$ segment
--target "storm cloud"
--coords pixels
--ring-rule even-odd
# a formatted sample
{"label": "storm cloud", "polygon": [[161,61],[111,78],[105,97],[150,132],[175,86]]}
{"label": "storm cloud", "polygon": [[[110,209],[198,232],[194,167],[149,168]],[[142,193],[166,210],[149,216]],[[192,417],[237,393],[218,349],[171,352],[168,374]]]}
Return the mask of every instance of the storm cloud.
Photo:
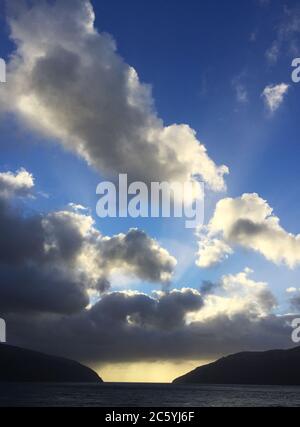
{"label": "storm cloud", "polygon": [[[81,213],[85,211],[71,205],[71,210],[54,211],[44,214],[28,215],[24,210],[24,197],[34,197],[34,179],[28,171],[2,173],[2,191],[0,195],[0,315],[6,320],[9,327],[10,343],[93,363],[101,362],[149,360],[211,358],[243,349],[263,349],[276,346],[290,346],[290,317],[278,317],[273,313],[278,304],[267,283],[256,281],[251,277],[252,272],[249,268],[237,274],[225,275],[216,283],[203,283],[200,291],[191,288],[173,289],[169,287],[177,261],[153,239],[140,230],[132,229],[128,233],[109,237],[100,233],[90,215]],[[117,271],[129,276],[163,285],[162,289],[149,294],[128,290],[121,292],[111,291],[111,276]],[[30,177],[31,186],[24,177]]]}
{"label": "storm cloud", "polygon": [[[168,301],[172,294],[164,296],[164,303],[143,294],[110,294],[105,296],[91,309],[71,316],[53,315],[23,316],[19,314],[10,315],[5,318],[10,326],[10,339],[12,343],[51,353],[74,358],[89,363],[157,360],[196,359],[214,358],[241,350],[260,350],[280,347],[290,347],[292,330],[290,323],[293,317],[278,317],[272,313],[261,317],[250,316],[247,312],[239,311],[231,315],[224,312],[203,320],[186,321],[187,316],[198,312],[203,304],[200,294],[196,305],[182,307]],[[185,291],[178,291],[178,300],[185,299]],[[165,313],[169,314],[165,324]],[[169,306],[165,312],[164,304]]]}
{"label": "storm cloud", "polygon": [[[13,189],[17,188],[17,193],[24,194],[24,189],[20,184],[20,174],[7,173],[2,181],[2,191],[0,195],[0,308],[1,312],[22,311],[35,311],[59,313],[70,313],[80,311],[89,304],[89,291],[94,290],[100,294],[109,289],[111,273],[117,269],[123,274],[143,280],[165,284],[170,282],[177,261],[154,240],[141,231],[133,229],[126,234],[120,234],[112,237],[104,236],[99,232],[90,216],[66,210],[37,215],[24,215],[22,202]],[[22,175],[31,176],[24,169]]]}
{"label": "storm cloud", "polygon": [[291,316],[277,316],[272,312],[276,305],[276,301],[266,283],[256,282],[249,277],[251,271],[247,270],[236,275],[223,276],[214,294],[202,294],[197,290],[186,288],[164,292],[155,292],[151,295],[133,291],[113,292],[102,295],[99,301],[90,308],[71,315],[40,313],[30,313],[25,316],[17,311],[6,316],[10,331],[10,339],[12,343],[29,347],[38,350],[74,358],[87,363],[143,361],[152,360],[201,359],[214,358],[236,351],[255,349],[259,350],[277,347],[289,347],[291,343]]}

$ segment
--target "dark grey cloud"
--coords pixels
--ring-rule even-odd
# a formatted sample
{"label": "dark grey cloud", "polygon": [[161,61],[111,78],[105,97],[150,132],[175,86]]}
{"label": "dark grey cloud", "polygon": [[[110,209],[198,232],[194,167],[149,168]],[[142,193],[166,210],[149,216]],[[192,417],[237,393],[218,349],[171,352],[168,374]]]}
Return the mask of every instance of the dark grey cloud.
{"label": "dark grey cloud", "polygon": [[175,265],[175,260],[168,255],[167,251],[159,247],[158,243],[154,241],[143,231],[136,229],[132,229],[125,235],[121,234],[113,237],[101,243],[101,248],[102,258],[101,263],[104,270],[113,265],[131,264],[136,275],[142,279],[154,282],[168,282],[171,278]]}
{"label": "dark grey cloud", "polygon": [[201,294],[204,295],[213,293],[214,291],[215,290],[220,287],[220,285],[219,283],[215,283],[210,281],[203,281],[200,288]]}
{"label": "dark grey cloud", "polygon": [[241,239],[242,241],[248,236],[257,236],[264,235],[266,228],[265,224],[258,224],[253,221],[246,219],[240,219],[235,223],[234,223],[232,228],[229,233],[229,240],[236,241],[234,242],[239,242]]}
{"label": "dark grey cloud", "polygon": [[[0,246],[0,310],[5,312],[13,310],[22,311],[28,311],[35,310],[68,313],[83,309],[88,303],[87,287],[84,280],[84,275],[81,276],[75,273],[73,269],[77,254],[80,249],[78,229],[69,221],[65,221],[64,227],[51,219],[51,215],[48,217],[40,215],[29,217],[22,215],[21,206],[15,207],[5,200],[0,198],[0,231],[1,235]],[[45,223],[47,221],[49,229],[51,223],[51,240],[57,243],[47,249],[50,230],[46,230]]]}
{"label": "dark grey cloud", "polygon": [[[7,173],[0,194],[0,314],[7,322],[10,343],[72,358],[87,362],[127,361],[157,359],[200,358],[217,357],[226,353],[243,349],[256,349],[289,345],[291,331],[286,318],[278,318],[271,313],[277,302],[266,283],[253,281],[249,276],[252,272],[248,269],[236,275],[224,276],[218,284],[203,282],[202,291],[186,288],[178,290],[158,291],[151,296],[131,291],[109,293],[111,273],[116,269],[140,279],[169,285],[177,261],[154,240],[141,231],[133,229],[126,233],[106,238],[97,230],[91,217],[71,210],[58,211],[40,215],[29,215],[24,213],[22,199],[25,193],[11,190],[24,187],[23,178],[31,175],[23,171],[21,182],[18,174]],[[98,302],[89,307],[89,291],[98,291]],[[29,184],[31,196],[33,190]]]}
{"label": "dark grey cloud", "polygon": [[288,323],[291,318],[280,318],[273,315],[253,319],[246,313],[238,313],[234,315],[219,314],[209,319],[188,324],[182,318],[189,312],[197,311],[203,304],[200,296],[191,303],[187,303],[185,292],[178,292],[176,297],[178,303],[174,304],[172,293],[164,295],[163,301],[141,294],[129,295],[117,293],[105,296],[91,310],[87,310],[72,316],[21,316],[17,314],[6,318],[9,327],[10,339],[13,343],[52,353],[60,354],[67,357],[72,357],[85,362],[121,362],[143,360],[184,359],[199,359],[213,358],[241,350],[264,350],[272,348],[291,347],[291,328]]}
{"label": "dark grey cloud", "polygon": [[9,181],[6,188],[3,181],[0,196],[0,310],[5,313],[14,312],[46,312],[68,314],[83,310],[89,303],[88,291],[93,290],[103,293],[110,288],[110,276],[115,269],[119,269],[121,273],[130,275],[142,280],[164,284],[170,281],[177,261],[154,240],[141,231],[131,230],[126,234],[109,237],[104,236],[95,228],[93,220],[90,216],[68,211],[58,211],[40,215],[25,215],[23,205],[16,196],[21,194],[10,191],[19,184],[19,175],[8,174]]}
{"label": "dark grey cloud", "polygon": [[0,261],[9,265],[19,264],[25,261],[30,256],[41,261],[43,256],[43,245],[44,241],[43,236],[43,231],[41,221],[41,217],[37,216],[29,218],[23,216],[19,209],[7,203],[7,201],[0,198],[0,233],[1,237],[0,242]]}
{"label": "dark grey cloud", "polygon": [[32,312],[48,312],[70,314],[83,310],[89,303],[89,299],[84,281],[74,275],[74,277],[71,276],[68,270],[64,271],[58,267],[54,265],[41,266],[37,264],[28,263],[21,265],[0,265],[0,310],[3,314],[13,312],[21,312],[25,313]]}
{"label": "dark grey cloud", "polygon": [[[41,215],[25,215],[17,193],[9,191],[4,190],[0,197],[0,314],[7,322],[10,343],[72,358],[87,362],[130,361],[156,359],[211,358],[242,349],[262,349],[289,346],[291,330],[286,319],[277,317],[271,314],[276,302],[266,283],[255,282],[249,278],[250,270],[234,275],[224,276],[218,284],[204,282],[201,291],[185,288],[180,290],[158,291],[151,296],[131,291],[109,293],[111,272],[118,268],[125,274],[133,275],[143,280],[169,284],[177,261],[156,242],[140,230],[131,230],[127,233],[111,237],[102,236],[95,227],[91,217],[71,211],[59,211]],[[98,292],[99,301],[89,308],[90,290]],[[8,186],[13,187],[17,175],[10,174]]]}
{"label": "dark grey cloud", "polygon": [[[276,302],[266,283],[255,282],[249,278],[250,270],[234,275],[224,276],[217,286],[211,283],[204,283],[202,292],[189,288],[155,293],[151,296],[136,292],[128,291],[103,294],[98,302],[87,309],[88,299],[86,281],[80,276],[70,274],[74,269],[74,255],[83,248],[78,235],[80,229],[86,227],[96,248],[96,254],[103,254],[98,282],[107,290],[110,284],[105,277],[111,267],[128,262],[128,257],[132,257],[131,267],[138,265],[136,274],[143,276],[148,271],[131,246],[136,241],[138,251],[148,253],[148,246],[157,245],[141,232],[133,230],[127,235],[115,236],[112,240],[99,238],[98,234],[86,224],[87,217],[69,217],[66,212],[61,212],[43,218],[47,231],[45,239],[49,244],[48,252],[39,257],[39,263],[19,261],[9,265],[0,262],[0,315],[7,320],[10,343],[34,349],[77,359],[87,363],[147,360],[213,358],[235,351],[290,346],[291,329],[286,318],[271,314]],[[72,220],[79,223],[73,239]],[[103,251],[102,245],[106,240],[110,243]],[[67,219],[68,224],[65,229],[62,222]],[[57,261],[63,258],[63,266]],[[160,275],[149,275],[154,279]]]}
{"label": "dark grey cloud", "polygon": [[102,324],[109,320],[111,324],[117,324],[125,327],[129,325],[136,327],[148,329],[170,330],[184,326],[184,322],[186,313],[200,310],[203,304],[202,298],[200,294],[190,289],[184,290],[176,290],[168,292],[162,292],[159,297],[151,297],[145,294],[131,293],[113,293],[105,296],[90,310],[89,314],[96,323]]}
{"label": "dark grey cloud", "polygon": [[292,309],[299,313],[300,311],[300,293],[298,292],[294,294],[289,298],[289,302]]}

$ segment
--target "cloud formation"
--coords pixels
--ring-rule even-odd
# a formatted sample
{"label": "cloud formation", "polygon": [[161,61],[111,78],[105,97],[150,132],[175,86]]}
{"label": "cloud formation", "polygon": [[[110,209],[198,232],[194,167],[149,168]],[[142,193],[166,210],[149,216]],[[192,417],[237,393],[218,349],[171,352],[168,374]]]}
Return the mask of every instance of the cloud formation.
{"label": "cloud formation", "polygon": [[20,2],[12,2],[9,23],[11,31],[11,37],[17,47],[16,51],[8,65],[8,81],[2,93],[1,101],[7,110],[15,113],[33,128],[41,132],[47,137],[54,138],[68,150],[74,152],[103,174],[111,176],[121,173],[127,173],[130,180],[153,181],[189,181],[195,176],[200,177],[212,190],[221,191],[225,189],[224,175],[228,173],[228,168],[224,166],[218,167],[208,155],[205,146],[198,141],[194,130],[184,123],[165,126],[156,113],[150,87],[140,82],[137,72],[118,55],[115,42],[109,35],[98,32],[94,25],[95,17],[91,3],[87,0],[62,0],[54,2],[34,1],[32,7],[20,6]]}
{"label": "cloud formation", "polygon": [[300,10],[299,6],[289,8],[287,5],[284,5],[283,15],[279,24],[276,29],[276,35],[274,40],[271,45],[266,52],[266,57],[268,61],[271,65],[275,65],[278,62],[283,51],[295,57],[299,56],[300,52],[299,44],[300,42]]}
{"label": "cloud formation", "polygon": [[241,74],[235,77],[232,81],[232,85],[235,92],[236,98],[236,99],[239,103],[244,104],[248,103],[249,100],[248,93],[246,86],[243,81],[244,79],[245,73],[241,73]]}
{"label": "cloud formation", "polygon": [[41,215],[23,215],[21,205],[15,210],[16,196],[23,195],[25,190],[32,190],[33,178],[27,171],[23,170],[15,174],[11,173],[0,174],[1,189],[0,196],[0,232],[1,236],[0,247],[0,312],[8,312],[16,310],[25,311],[43,311],[69,313],[79,311],[89,304],[89,291],[94,290],[100,294],[110,288],[110,275],[116,270],[139,279],[164,284],[169,284],[177,261],[154,240],[141,231],[133,229],[126,234],[121,234],[111,237],[104,236],[96,229],[93,219],[89,215],[67,211],[57,211]]}
{"label": "cloud formation", "polygon": [[274,296],[270,290],[267,283],[254,281],[250,276],[253,272],[251,269],[247,268],[243,271],[235,275],[224,275],[218,284],[213,288],[215,291],[204,296],[204,308],[196,314],[196,319],[204,321],[219,316],[225,315],[231,318],[241,313],[246,313],[251,318],[255,319],[269,315],[272,311],[277,306],[277,302]]}
{"label": "cloud formation", "polygon": [[[266,349],[278,346],[289,347],[291,330],[289,317],[277,317],[272,312],[276,302],[266,283],[256,282],[249,277],[251,271],[247,269],[239,274],[224,276],[212,294],[208,293],[202,295],[196,290],[187,288],[163,292],[156,292],[151,296],[131,291],[115,292],[104,295],[92,308],[72,315],[23,315],[17,312],[9,315],[6,319],[10,326],[10,335],[13,342],[19,345],[25,345],[40,350],[75,358],[88,363],[115,362],[184,359],[203,359],[212,358],[240,350]],[[42,339],[47,335],[47,340]]]}
{"label": "cloud formation", "polygon": [[[2,192],[0,196],[0,315],[6,319],[10,329],[10,343],[73,358],[86,362],[129,361],[156,359],[212,358],[243,348],[265,348],[277,345],[285,345],[290,329],[287,319],[276,317],[273,313],[276,301],[267,284],[251,279],[249,269],[235,275],[223,276],[218,283],[203,283],[201,291],[189,288],[163,290],[147,295],[137,291],[110,292],[110,277],[115,271],[147,281],[169,284],[177,261],[154,240],[141,231],[133,229],[127,233],[109,237],[100,234],[90,215],[67,210],[38,215],[24,215],[22,209],[23,191],[10,191],[15,188],[30,188],[29,196],[34,194],[33,177],[26,170],[22,170],[20,179],[19,172],[2,175]],[[96,294],[96,298],[90,300],[90,294]]]}
{"label": "cloud formation", "polygon": [[299,314],[300,310],[300,295],[297,295],[290,299],[290,303],[292,307],[293,308],[297,310]]}
{"label": "cloud formation", "polygon": [[294,235],[286,231],[280,224],[280,219],[273,214],[273,210],[268,203],[256,194],[245,194],[240,197],[235,199],[231,198],[226,198],[218,202],[213,216],[208,225],[199,235],[199,249],[197,263],[200,267],[210,267],[222,261],[232,253],[234,247],[238,246],[258,252],[268,260],[276,264],[284,264],[291,268],[297,267],[300,263],[300,235]]}
{"label": "cloud formation", "polygon": [[199,249],[197,254],[196,265],[202,268],[209,268],[218,264],[222,261],[228,258],[233,252],[232,248],[223,240],[216,238],[212,237],[212,234],[204,227],[201,233],[198,234],[199,242]]}
{"label": "cloud formation", "polygon": [[34,186],[34,181],[33,176],[24,169],[19,169],[16,173],[8,172],[4,172],[0,173],[0,198],[10,198],[14,196],[26,196],[30,193]]}
{"label": "cloud formation", "polygon": [[[240,350],[290,346],[289,318],[276,316],[273,311],[277,303],[267,283],[254,281],[248,268],[237,274],[223,276],[218,283],[203,283],[201,291],[188,288],[161,291],[146,295],[140,292],[110,292],[110,277],[118,271],[145,281],[169,284],[177,261],[153,239],[137,229],[111,237],[103,236],[83,206],[70,204],[71,210],[62,210],[39,215],[25,215],[18,197],[31,196],[35,180],[26,170],[15,172],[0,173],[0,311],[9,325],[11,343],[90,362],[217,357]],[[57,141],[66,149],[77,154],[102,173],[109,175],[128,173],[130,180],[157,181],[188,180],[197,175],[217,192],[225,189],[224,175],[229,171],[225,166],[218,167],[208,155],[205,147],[197,139],[195,132],[187,125],[165,126],[155,110],[150,88],[140,82],[137,73],[117,53],[115,43],[110,36],[98,32],[94,26],[94,14],[90,2],[85,0],[63,0],[51,2],[33,0],[31,8],[14,0],[9,21],[12,39],[18,47],[9,65],[8,82],[3,91],[6,110],[14,112],[32,128]],[[224,199],[218,203],[214,216],[200,237],[199,266],[208,267],[229,256],[237,245],[257,251],[273,262],[295,267],[300,261],[299,237],[287,233],[280,225],[268,203],[253,193],[237,199]],[[247,97],[242,87],[237,87],[237,98],[244,103]],[[90,304],[90,293],[96,293],[98,302]]]}
{"label": "cloud formation", "polygon": [[289,89],[289,85],[284,83],[280,83],[282,84],[274,85],[270,85],[265,88],[262,94],[266,106],[271,113],[274,113],[279,108],[282,103],[284,99],[284,97],[287,93]]}

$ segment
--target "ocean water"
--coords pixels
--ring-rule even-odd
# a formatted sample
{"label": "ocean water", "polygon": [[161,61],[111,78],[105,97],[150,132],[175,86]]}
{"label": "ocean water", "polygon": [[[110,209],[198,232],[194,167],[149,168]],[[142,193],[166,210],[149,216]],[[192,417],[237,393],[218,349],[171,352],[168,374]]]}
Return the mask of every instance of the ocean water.
{"label": "ocean water", "polygon": [[0,384],[0,407],[6,407],[13,406],[48,407],[138,407],[244,407],[293,407],[300,406],[300,387],[242,386],[219,386],[156,384],[126,384],[108,383],[105,384]]}

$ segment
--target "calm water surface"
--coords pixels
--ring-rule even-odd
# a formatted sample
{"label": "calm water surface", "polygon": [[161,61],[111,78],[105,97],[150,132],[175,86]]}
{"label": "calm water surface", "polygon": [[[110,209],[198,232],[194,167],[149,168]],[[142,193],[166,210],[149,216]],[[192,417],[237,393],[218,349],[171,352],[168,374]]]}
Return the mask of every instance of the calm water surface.
{"label": "calm water surface", "polygon": [[0,384],[0,406],[27,406],[42,407],[47,406],[58,407],[62,406],[75,407],[116,407],[120,406],[139,407],[159,407],[163,406],[170,407],[227,407],[250,406],[255,407],[262,406],[287,407],[300,406],[300,387],[238,386],[182,386],[167,384],[125,384],[106,384],[18,384]]}

